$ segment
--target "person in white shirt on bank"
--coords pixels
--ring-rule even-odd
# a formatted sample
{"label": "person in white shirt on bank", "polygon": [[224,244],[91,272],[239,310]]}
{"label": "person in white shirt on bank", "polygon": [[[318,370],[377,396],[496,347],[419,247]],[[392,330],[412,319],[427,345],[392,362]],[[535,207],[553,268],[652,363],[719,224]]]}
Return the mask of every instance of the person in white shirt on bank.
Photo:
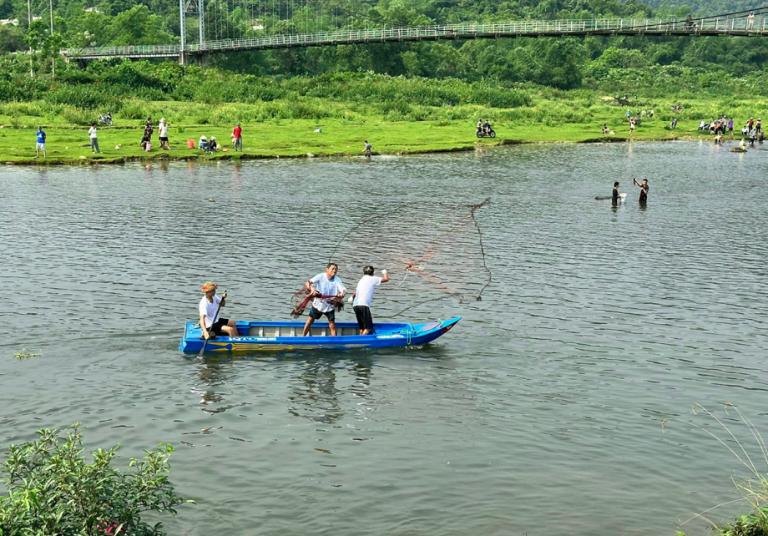
{"label": "person in white shirt on bank", "polygon": [[90,146],[93,153],[99,153],[100,151],[97,136],[97,128],[95,123],[92,123],[88,133],[90,141]]}
{"label": "person in white shirt on bank", "polygon": [[363,271],[364,275],[359,281],[356,288],[353,304],[353,309],[357,319],[360,335],[366,335],[374,333],[372,316],[370,309],[376,288],[382,283],[390,280],[386,270],[381,271],[382,277],[374,276],[374,267],[370,265],[364,267]]}
{"label": "person in white shirt on bank", "polygon": [[309,312],[309,316],[305,324],[303,331],[304,336],[309,335],[312,324],[324,315],[328,318],[328,325],[331,336],[336,336],[335,309],[334,300],[343,300],[346,290],[340,277],[337,276],[338,268],[337,264],[333,263],[328,263],[324,272],[316,275],[305,283],[305,287],[314,297]]}
{"label": "person in white shirt on bank", "polygon": [[158,125],[160,145],[160,149],[168,150],[170,149],[169,142],[168,133],[168,129],[169,125],[164,118],[161,118]]}

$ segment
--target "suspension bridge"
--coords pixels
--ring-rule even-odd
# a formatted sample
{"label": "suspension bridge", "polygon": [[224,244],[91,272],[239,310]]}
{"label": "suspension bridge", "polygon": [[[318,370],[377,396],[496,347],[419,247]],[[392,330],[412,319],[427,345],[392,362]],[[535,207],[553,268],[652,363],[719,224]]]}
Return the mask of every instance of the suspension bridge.
{"label": "suspension bridge", "polygon": [[[340,29],[329,31],[294,33],[288,32],[256,37],[206,39],[204,31],[204,16],[199,19],[199,40],[195,43],[185,43],[184,18],[185,7],[181,7],[181,41],[175,44],[76,48],[61,49],[60,54],[67,60],[83,61],[114,58],[177,58],[183,64],[193,57],[200,57],[214,53],[254,50],[279,49],[381,43],[448,40],[488,39],[530,37],[605,36],[718,36],[768,37],[768,6],[754,10],[706,17],[679,19],[611,19],[575,20],[529,20],[499,23],[472,23],[369,29]],[[203,12],[202,0],[198,0],[200,4],[199,11]]]}

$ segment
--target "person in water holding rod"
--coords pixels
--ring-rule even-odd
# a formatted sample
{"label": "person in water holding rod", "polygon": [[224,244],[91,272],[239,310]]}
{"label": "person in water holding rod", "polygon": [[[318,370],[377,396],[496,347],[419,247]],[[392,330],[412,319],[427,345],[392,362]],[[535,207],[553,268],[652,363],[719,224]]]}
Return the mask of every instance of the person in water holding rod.
{"label": "person in water holding rod", "polygon": [[640,188],[639,201],[639,205],[643,207],[647,205],[647,201],[649,190],[649,184],[647,178],[643,178],[641,182],[639,182],[633,177],[633,184]]}
{"label": "person in water holding rod", "polygon": [[228,319],[219,317],[220,310],[225,304],[226,296],[226,292],[221,296],[216,295],[217,284],[208,280],[200,286],[201,290],[204,294],[199,303],[200,326],[203,334],[203,338],[207,340],[213,338],[217,335],[225,334],[231,337],[235,337],[239,336],[236,326],[235,320]]}

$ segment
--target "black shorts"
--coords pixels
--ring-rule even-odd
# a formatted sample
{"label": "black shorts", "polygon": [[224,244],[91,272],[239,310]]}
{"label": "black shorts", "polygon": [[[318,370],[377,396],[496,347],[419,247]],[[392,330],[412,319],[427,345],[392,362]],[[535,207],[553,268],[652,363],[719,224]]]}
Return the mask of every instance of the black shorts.
{"label": "black shorts", "polygon": [[324,313],[320,311],[312,306],[309,311],[309,315],[312,319],[316,320],[320,318],[324,315],[328,318],[329,322],[335,322],[335,309],[331,309],[330,311]]}
{"label": "black shorts", "polygon": [[162,142],[167,142],[169,138],[167,136],[165,137],[161,137],[163,136],[159,137],[159,140]]}
{"label": "black shorts", "polygon": [[355,313],[359,329],[362,330],[367,330],[372,333],[373,331],[373,324],[372,317],[369,306],[354,306],[353,309]]}
{"label": "black shorts", "polygon": [[219,318],[209,329],[209,333],[213,333],[216,335],[223,335],[222,327],[228,324],[229,320],[224,318]]}

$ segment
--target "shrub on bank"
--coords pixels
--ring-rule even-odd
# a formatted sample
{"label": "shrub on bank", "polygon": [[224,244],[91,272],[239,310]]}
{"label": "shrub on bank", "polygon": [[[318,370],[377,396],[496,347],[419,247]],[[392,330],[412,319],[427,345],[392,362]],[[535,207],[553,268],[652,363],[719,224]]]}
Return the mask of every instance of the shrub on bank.
{"label": "shrub on bank", "polygon": [[184,502],[176,495],[168,477],[170,469],[168,460],[173,449],[169,444],[146,452],[144,459],[131,459],[129,466],[135,470],[129,474],[122,473],[110,466],[119,448],[98,449],[92,453],[93,463],[87,463],[83,457],[82,439],[78,426],[74,424],[63,437],[56,429],[42,429],[37,440],[9,448],[3,467],[9,494],[0,497],[0,534],[54,534],[62,536],[86,534],[129,534],[137,536],[163,535],[161,523],[151,526],[140,519],[143,513],[148,511],[176,513],[175,507]]}

